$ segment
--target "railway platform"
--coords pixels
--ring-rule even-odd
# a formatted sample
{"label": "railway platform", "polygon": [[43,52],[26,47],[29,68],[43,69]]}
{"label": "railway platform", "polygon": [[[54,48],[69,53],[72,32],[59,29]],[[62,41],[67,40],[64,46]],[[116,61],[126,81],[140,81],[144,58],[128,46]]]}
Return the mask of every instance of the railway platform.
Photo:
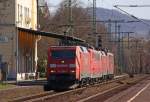
{"label": "railway platform", "polygon": [[12,84],[21,86],[25,86],[36,85],[43,85],[47,82],[45,78],[41,79],[35,80],[30,80],[16,81],[3,81],[3,83]]}

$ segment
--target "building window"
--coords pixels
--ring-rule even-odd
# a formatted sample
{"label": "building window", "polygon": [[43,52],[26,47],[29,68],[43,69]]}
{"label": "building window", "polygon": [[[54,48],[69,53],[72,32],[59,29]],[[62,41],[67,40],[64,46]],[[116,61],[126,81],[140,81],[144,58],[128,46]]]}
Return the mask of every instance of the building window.
{"label": "building window", "polygon": [[20,23],[20,16],[19,18],[20,12],[19,14],[20,10],[20,5],[18,3],[18,21],[16,22]]}
{"label": "building window", "polygon": [[24,7],[20,6],[20,13],[21,25],[22,26],[23,21],[23,17],[22,8]]}
{"label": "building window", "polygon": [[29,8],[25,7],[24,7],[24,13],[25,21],[24,19],[25,23],[24,21],[26,27],[29,27],[30,22],[30,20],[31,22],[29,12]]}
{"label": "building window", "polygon": [[18,22],[20,26],[22,26],[23,20],[23,15],[22,8],[23,8],[19,3],[18,6]]}

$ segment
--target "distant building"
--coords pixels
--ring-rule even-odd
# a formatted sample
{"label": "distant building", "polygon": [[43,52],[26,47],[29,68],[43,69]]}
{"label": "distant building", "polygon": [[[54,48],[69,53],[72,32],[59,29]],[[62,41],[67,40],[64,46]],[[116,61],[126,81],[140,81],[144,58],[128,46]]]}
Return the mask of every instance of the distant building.
{"label": "distant building", "polygon": [[35,30],[37,29],[37,0],[0,0],[0,56],[1,62],[4,62],[8,64],[7,73],[7,79],[13,79],[22,80],[26,79],[29,74],[35,75],[36,70],[37,58],[37,42],[39,39],[39,37],[33,36],[19,31],[18,28],[19,27],[26,29],[30,29]]}

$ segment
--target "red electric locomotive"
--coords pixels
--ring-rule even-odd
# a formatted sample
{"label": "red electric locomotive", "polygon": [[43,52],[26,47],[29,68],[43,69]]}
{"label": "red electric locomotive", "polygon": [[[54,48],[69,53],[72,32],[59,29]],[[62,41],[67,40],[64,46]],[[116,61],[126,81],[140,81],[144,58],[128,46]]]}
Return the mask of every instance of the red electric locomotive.
{"label": "red electric locomotive", "polygon": [[48,49],[48,55],[47,74],[47,83],[44,87],[45,90],[54,89],[62,89],[71,87],[72,88],[78,86],[89,84],[108,78],[112,78],[114,74],[114,61],[113,54],[104,52],[105,51],[97,51],[93,49],[88,48],[81,46],[53,46]]}

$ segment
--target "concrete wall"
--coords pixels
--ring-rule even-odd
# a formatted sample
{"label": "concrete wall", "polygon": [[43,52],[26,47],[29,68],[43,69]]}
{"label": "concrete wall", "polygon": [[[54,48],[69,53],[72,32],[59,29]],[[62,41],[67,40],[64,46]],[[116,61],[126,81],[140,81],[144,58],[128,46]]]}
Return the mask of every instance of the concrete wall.
{"label": "concrete wall", "polygon": [[8,69],[9,67],[8,71],[9,71],[8,77],[11,78],[15,78],[16,71],[15,70],[15,61],[16,43],[15,30],[16,32],[15,25],[15,3],[14,1],[16,0],[1,0],[0,3],[0,54],[2,57],[2,62],[6,62],[8,65]]}

